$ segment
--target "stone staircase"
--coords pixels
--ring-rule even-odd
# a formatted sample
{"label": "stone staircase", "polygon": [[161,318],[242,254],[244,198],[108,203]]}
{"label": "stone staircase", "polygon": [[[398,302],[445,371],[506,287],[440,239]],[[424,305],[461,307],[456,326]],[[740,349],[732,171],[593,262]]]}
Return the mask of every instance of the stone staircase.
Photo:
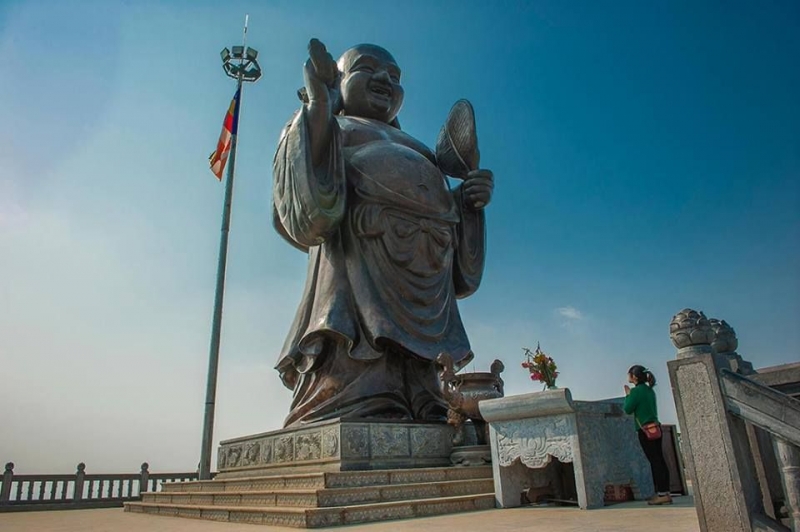
{"label": "stone staircase", "polygon": [[315,528],[490,509],[495,507],[494,489],[491,466],[480,466],[307,473],[200,481],[164,483],[160,492],[143,492],[142,501],[125,503],[125,511],[180,517],[304,528]]}

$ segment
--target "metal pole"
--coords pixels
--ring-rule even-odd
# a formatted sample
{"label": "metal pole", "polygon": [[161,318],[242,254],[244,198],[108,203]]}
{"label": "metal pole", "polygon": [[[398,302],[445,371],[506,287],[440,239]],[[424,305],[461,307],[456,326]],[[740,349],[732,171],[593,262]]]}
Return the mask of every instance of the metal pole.
{"label": "metal pole", "polygon": [[[216,287],[210,348],[202,442],[199,476],[199,480],[209,480],[211,476],[211,456],[213,444],[213,432],[216,390],[219,356],[223,302],[231,210],[236,152],[237,148],[238,128],[236,134],[232,136],[227,172],[220,242]],[[242,97],[242,74],[237,78],[237,89],[239,96],[238,111],[241,111]]]}

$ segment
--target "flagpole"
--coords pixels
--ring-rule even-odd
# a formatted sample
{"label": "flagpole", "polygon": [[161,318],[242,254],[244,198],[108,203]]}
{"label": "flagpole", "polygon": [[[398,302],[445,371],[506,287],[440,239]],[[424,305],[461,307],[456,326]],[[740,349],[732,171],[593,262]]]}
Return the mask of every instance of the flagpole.
{"label": "flagpole", "polygon": [[245,19],[243,31],[243,38],[242,44],[246,49],[246,43],[248,26],[249,18],[249,14],[245,14]]}
{"label": "flagpole", "polygon": [[[256,60],[257,51],[245,47],[247,27],[249,15],[246,14],[242,48],[234,47],[232,57],[226,47],[222,53],[224,68],[227,75],[236,79],[238,100],[235,111],[236,124],[232,132],[225,188],[214,305],[210,346],[200,463],[198,475],[200,480],[209,480],[211,476],[211,465],[213,441],[213,432],[222,319],[225,279],[233,190],[238,139],[238,120],[240,116],[243,94],[242,87],[244,81],[254,82],[260,77],[261,71]],[[232,63],[231,58],[238,61],[238,66]]]}

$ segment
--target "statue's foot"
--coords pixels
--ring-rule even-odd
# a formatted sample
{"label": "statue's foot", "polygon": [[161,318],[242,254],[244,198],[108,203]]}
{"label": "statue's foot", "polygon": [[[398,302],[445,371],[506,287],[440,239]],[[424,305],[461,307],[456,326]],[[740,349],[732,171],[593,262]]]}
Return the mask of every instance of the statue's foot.
{"label": "statue's foot", "polygon": [[436,422],[448,422],[448,408],[439,403],[431,403],[420,412],[416,419],[425,421]]}

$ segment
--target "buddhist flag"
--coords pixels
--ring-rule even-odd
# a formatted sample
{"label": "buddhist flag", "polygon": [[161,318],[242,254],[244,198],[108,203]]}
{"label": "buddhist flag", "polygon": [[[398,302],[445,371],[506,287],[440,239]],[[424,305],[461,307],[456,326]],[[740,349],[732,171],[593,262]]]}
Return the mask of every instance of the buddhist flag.
{"label": "buddhist flag", "polygon": [[232,141],[232,137],[237,134],[239,113],[239,105],[241,88],[238,88],[234,96],[224,119],[222,130],[218,142],[216,150],[210,155],[209,160],[211,170],[220,181],[230,152]]}

